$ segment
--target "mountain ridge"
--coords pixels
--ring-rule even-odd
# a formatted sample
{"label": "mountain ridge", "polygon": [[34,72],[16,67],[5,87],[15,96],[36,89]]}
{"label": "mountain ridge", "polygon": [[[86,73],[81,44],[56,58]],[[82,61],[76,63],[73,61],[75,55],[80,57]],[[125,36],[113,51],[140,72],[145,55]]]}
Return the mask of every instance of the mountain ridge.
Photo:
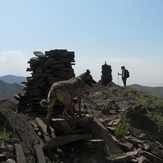
{"label": "mountain ridge", "polygon": [[159,86],[156,87],[144,86],[137,84],[134,84],[127,86],[134,89],[136,89],[134,90],[145,92],[154,96],[159,97],[163,97],[163,87]]}
{"label": "mountain ridge", "polygon": [[12,99],[13,101],[14,97],[15,94],[23,92],[23,88],[25,88],[20,84],[16,83],[12,83],[10,84],[5,82],[1,80],[0,81],[0,99],[6,99],[4,98],[8,99]]}
{"label": "mountain ridge", "polygon": [[[14,95],[17,93],[22,92],[24,87],[25,87],[22,83],[22,82],[26,82],[26,77],[21,76],[17,76],[9,74],[8,75],[0,76],[0,98],[8,98],[13,99]],[[143,86],[139,84],[131,84],[133,85],[128,85],[128,87],[135,89],[135,90],[144,92],[157,97],[163,97],[163,87],[161,86],[154,87],[148,86]]]}
{"label": "mountain ridge", "polygon": [[17,76],[9,74],[8,75],[0,76],[0,80],[4,81],[5,82],[10,84],[14,83],[23,84],[20,82],[25,82],[26,80],[26,78],[22,76]]}

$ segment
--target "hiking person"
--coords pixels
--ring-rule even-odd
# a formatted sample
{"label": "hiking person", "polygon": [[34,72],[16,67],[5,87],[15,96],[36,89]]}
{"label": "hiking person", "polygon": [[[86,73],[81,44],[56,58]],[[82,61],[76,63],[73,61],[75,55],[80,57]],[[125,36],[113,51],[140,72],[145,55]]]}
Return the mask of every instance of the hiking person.
{"label": "hiking person", "polygon": [[126,83],[127,79],[130,75],[129,76],[129,72],[126,68],[125,70],[125,66],[121,66],[122,74],[119,73],[117,74],[122,76],[122,80],[124,85],[125,90],[126,88]]}

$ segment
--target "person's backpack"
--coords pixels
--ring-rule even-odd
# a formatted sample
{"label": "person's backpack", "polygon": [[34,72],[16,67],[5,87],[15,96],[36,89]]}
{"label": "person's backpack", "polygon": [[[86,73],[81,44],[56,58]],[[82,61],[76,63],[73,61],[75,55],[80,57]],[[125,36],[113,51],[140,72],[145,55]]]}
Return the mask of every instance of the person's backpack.
{"label": "person's backpack", "polygon": [[129,71],[126,69],[125,70],[125,76],[126,78],[130,77]]}

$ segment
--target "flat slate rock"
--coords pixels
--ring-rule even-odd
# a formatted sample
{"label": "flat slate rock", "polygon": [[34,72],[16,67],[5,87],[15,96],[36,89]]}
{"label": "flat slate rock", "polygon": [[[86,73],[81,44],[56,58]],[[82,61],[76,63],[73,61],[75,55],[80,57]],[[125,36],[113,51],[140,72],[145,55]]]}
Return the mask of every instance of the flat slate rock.
{"label": "flat slate rock", "polygon": [[51,149],[53,149],[59,146],[61,146],[65,144],[80,140],[88,139],[92,138],[92,134],[76,134],[78,135],[73,135],[61,136],[53,138],[48,142],[44,145],[43,150],[45,151]]}
{"label": "flat slate rock", "polygon": [[147,151],[142,151],[138,153],[140,154],[138,155],[146,157],[148,160],[159,163],[163,163],[163,159]]}
{"label": "flat slate rock", "polygon": [[82,118],[78,118],[77,121],[77,127],[82,127],[93,121],[93,117],[80,117]]}
{"label": "flat slate rock", "polygon": [[47,58],[43,52],[38,51],[34,51],[33,54],[38,57],[41,58]]}
{"label": "flat slate rock", "polygon": [[26,161],[25,156],[23,152],[22,146],[19,144],[15,144],[16,157],[17,163],[25,163]]}
{"label": "flat slate rock", "polygon": [[68,122],[66,122],[68,121],[62,118],[53,118],[52,117],[51,122],[54,127],[55,128],[63,132],[63,133],[70,134],[72,130]]}
{"label": "flat slate rock", "polygon": [[116,163],[120,162],[118,163],[128,162],[132,162],[133,158],[134,159],[136,158],[130,155],[126,156],[127,155],[121,155],[123,156],[119,156],[114,159],[114,162],[118,162]]}
{"label": "flat slate rock", "polygon": [[104,143],[104,140],[100,139],[87,139],[89,140],[85,140],[83,143],[83,146],[88,149],[93,149],[97,148],[97,150],[99,146],[100,148],[100,144],[103,145],[100,143]]}
{"label": "flat slate rock", "polygon": [[39,62],[39,58],[35,57],[33,57],[30,59],[31,60],[27,62],[29,63],[38,63]]}
{"label": "flat slate rock", "polygon": [[33,128],[29,124],[27,119],[23,114],[14,112],[12,109],[1,109],[0,112],[0,123],[4,126],[8,126],[8,128],[7,128],[11,133],[19,142],[22,145],[23,151],[26,154],[34,154],[33,145],[38,143],[37,135],[36,134]]}
{"label": "flat slate rock", "polygon": [[40,118],[36,117],[35,120],[35,124],[36,122],[37,126],[39,129],[43,137],[44,142],[46,142],[50,140],[50,139],[46,131],[46,125]]}
{"label": "flat slate rock", "polygon": [[74,142],[86,139],[88,139],[92,138],[92,134],[80,134],[76,135],[73,135],[61,136],[53,138],[43,146],[43,150],[46,156],[47,154],[49,158],[53,160],[54,159],[54,155],[53,150],[60,146],[65,145],[68,143]]}
{"label": "flat slate rock", "polygon": [[121,154],[123,153],[119,146],[118,145],[113,139],[111,136],[110,132],[106,129],[104,125],[96,118],[94,118],[94,120],[86,125],[81,129],[84,129],[90,133],[92,133],[94,139],[100,139],[104,140],[104,144],[101,146],[101,150],[105,155],[109,157],[109,156],[116,155],[117,153]]}
{"label": "flat slate rock", "polygon": [[36,152],[37,162],[38,163],[46,163],[45,157],[42,149],[39,145],[35,145],[34,147]]}

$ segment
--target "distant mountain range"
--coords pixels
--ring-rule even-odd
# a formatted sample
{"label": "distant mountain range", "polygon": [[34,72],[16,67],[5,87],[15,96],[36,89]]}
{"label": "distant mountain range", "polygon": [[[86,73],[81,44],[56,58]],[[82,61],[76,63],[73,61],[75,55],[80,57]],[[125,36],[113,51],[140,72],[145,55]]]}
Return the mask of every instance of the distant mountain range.
{"label": "distant mountain range", "polygon": [[1,80],[7,83],[11,84],[16,83],[21,84],[21,82],[25,82],[26,80],[26,78],[21,76],[7,75],[3,76],[1,76],[0,79]]}
{"label": "distant mountain range", "polygon": [[15,94],[23,92],[23,88],[25,88],[20,84],[16,83],[12,84],[7,83],[1,80],[0,81],[0,99],[10,99],[14,100],[14,96]]}
{"label": "distant mountain range", "polygon": [[21,82],[25,82],[26,80],[26,78],[21,76],[7,75],[3,76],[1,76],[0,79],[0,99],[10,99],[14,100],[14,96],[15,94],[23,92],[23,88],[26,87],[22,85]]}
{"label": "distant mountain range", "polygon": [[161,97],[163,97],[163,87],[158,86],[160,87],[155,87],[143,86],[136,84],[132,84],[134,85],[129,85],[129,87],[136,89],[134,90],[145,92],[154,96]]}
{"label": "distant mountain range", "polygon": [[[14,95],[17,93],[19,93],[23,92],[23,88],[26,87],[20,82],[26,82],[26,78],[21,76],[7,75],[3,76],[1,76],[0,79],[0,99],[5,98],[14,99]],[[143,86],[136,84],[131,85],[127,86],[130,87],[138,91],[142,91],[152,95],[155,96],[159,97],[163,97],[163,87],[155,87]]]}

